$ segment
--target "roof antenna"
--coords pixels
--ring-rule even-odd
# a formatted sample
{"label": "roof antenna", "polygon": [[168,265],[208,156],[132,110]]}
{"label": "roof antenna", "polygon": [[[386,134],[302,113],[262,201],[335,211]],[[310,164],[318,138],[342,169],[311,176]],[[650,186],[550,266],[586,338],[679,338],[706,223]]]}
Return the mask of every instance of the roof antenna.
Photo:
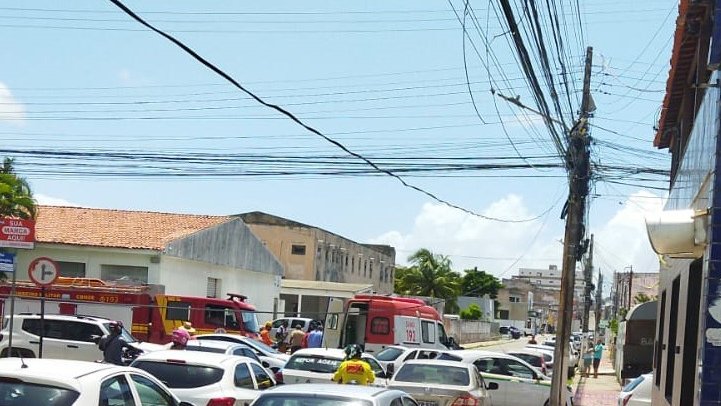
{"label": "roof antenna", "polygon": [[22,352],[18,351],[18,355],[21,362],[21,369],[25,369],[29,367],[28,366],[24,361],[24,359],[22,355]]}

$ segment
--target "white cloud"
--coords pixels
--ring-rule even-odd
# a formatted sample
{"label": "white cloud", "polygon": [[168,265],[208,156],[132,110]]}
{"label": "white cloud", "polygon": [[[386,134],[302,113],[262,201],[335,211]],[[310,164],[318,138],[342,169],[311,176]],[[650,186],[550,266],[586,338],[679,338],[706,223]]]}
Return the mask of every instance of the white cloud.
{"label": "white cloud", "polygon": [[[455,271],[477,266],[496,275],[508,278],[516,273],[519,267],[546,268],[552,264],[562,266],[562,243],[564,223],[557,218],[558,210],[548,214],[547,220],[541,219],[524,223],[502,223],[479,218],[441,204],[428,203],[423,205],[410,230],[390,230],[372,239],[370,243],[389,244],[397,249],[397,263],[404,264],[411,253],[420,248],[427,248],[436,253],[450,255]],[[631,265],[638,271],[653,271],[658,269],[658,261],[649,244],[645,231],[644,214],[662,209],[663,199],[647,191],[640,191],[630,196],[622,208],[606,223],[599,227],[593,227],[595,223],[592,211],[591,228],[597,242],[595,267],[608,271],[610,265],[622,271],[624,266]],[[482,214],[500,218],[533,218],[520,195],[508,195],[491,204]]]}
{"label": "white cloud", "polygon": [[81,205],[79,205],[68,201],[64,199],[50,196],[42,194],[34,194],[35,199],[39,205],[60,206],[73,206],[77,207]]}
{"label": "white cloud", "polygon": [[9,88],[4,83],[0,82],[0,121],[8,121],[16,125],[21,125],[24,123],[25,115],[25,106],[15,98]]}

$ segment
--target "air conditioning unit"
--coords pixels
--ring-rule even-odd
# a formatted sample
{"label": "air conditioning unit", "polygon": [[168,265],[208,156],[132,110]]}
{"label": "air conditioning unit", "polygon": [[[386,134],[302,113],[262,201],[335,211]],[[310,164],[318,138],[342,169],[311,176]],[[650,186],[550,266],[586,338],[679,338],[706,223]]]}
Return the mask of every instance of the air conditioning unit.
{"label": "air conditioning unit", "polygon": [[700,258],[703,254],[707,244],[707,224],[708,210],[700,210],[686,209],[665,211],[646,217],[646,225],[649,238],[652,247],[657,254],[675,258]]}

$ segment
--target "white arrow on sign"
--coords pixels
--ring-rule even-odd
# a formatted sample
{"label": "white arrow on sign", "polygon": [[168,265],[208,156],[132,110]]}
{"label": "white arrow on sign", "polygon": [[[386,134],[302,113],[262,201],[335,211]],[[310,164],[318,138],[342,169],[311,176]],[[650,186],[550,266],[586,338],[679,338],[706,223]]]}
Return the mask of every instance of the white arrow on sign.
{"label": "white arrow on sign", "polygon": [[46,257],[41,257],[34,260],[29,267],[29,277],[35,284],[43,286],[50,285],[55,282],[59,275],[59,267],[57,263],[51,259]]}

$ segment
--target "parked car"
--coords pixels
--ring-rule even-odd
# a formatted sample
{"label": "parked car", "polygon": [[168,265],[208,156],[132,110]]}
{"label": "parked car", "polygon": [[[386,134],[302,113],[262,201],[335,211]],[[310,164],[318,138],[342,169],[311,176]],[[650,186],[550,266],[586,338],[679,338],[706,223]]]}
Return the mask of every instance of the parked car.
{"label": "parked car", "polygon": [[[334,374],[345,357],[345,352],[341,349],[310,348],[308,349],[302,349],[293,354],[283,369],[276,374],[277,379],[287,384],[304,383],[327,383],[331,381]],[[386,386],[387,382],[387,378],[386,371],[374,357],[367,353],[362,353],[362,359],[369,363],[375,374],[376,378],[374,386]]]}
{"label": "parked car", "polygon": [[652,389],[653,373],[641,375],[630,382],[622,389],[618,397],[618,406],[649,406],[652,404],[651,395]]}
{"label": "parked car", "polygon": [[253,349],[243,344],[222,341],[206,340],[189,340],[185,349],[187,351],[194,351],[214,353],[233,355],[251,358],[262,365],[267,368],[259,358]]}
{"label": "parked car", "polygon": [[506,351],[507,354],[514,356],[525,361],[536,369],[541,375],[548,376],[550,372],[546,365],[546,357],[550,361],[553,357],[538,350],[526,349],[521,349],[517,350]]}
{"label": "parked car", "polygon": [[[110,332],[110,319],[90,316],[47,314],[44,317],[43,352],[43,358],[50,358],[87,361],[103,360],[103,355],[99,348],[97,343],[100,338]],[[40,314],[22,313],[14,316],[13,331],[9,331],[9,316],[5,317],[2,331],[0,331],[0,357],[7,357],[10,336],[12,333],[12,355],[27,358],[39,358],[39,348],[41,329]],[[136,354],[164,349],[162,345],[137,341],[124,327],[121,335],[125,341],[133,346]]]}
{"label": "parked car", "polygon": [[426,360],[409,360],[401,365],[399,370],[394,374],[388,384],[388,388],[401,390],[412,396],[422,405],[464,405],[491,406],[491,399],[486,389],[498,389],[498,384],[491,384],[487,387],[482,376],[473,364],[450,361]]}
{"label": "parked car", "polygon": [[204,334],[193,337],[200,341],[208,340],[229,342],[246,345],[247,346],[253,348],[264,366],[275,372],[283,367],[290,357],[288,354],[282,353],[258,340],[234,334]]}
{"label": "parked car", "polygon": [[307,332],[311,325],[316,325],[320,323],[320,322],[310,318],[292,317],[284,317],[273,320],[272,325],[271,334],[271,338],[275,339],[275,337],[277,330],[283,322],[288,322],[288,330],[289,332],[296,328],[296,326],[300,326],[302,331]]}
{"label": "parked car", "polygon": [[168,350],[148,353],[138,357],[131,366],[144,370],[166,384],[175,395],[182,400],[197,405],[228,405],[241,404],[252,401],[259,395],[262,390],[275,386],[276,382],[271,373],[255,361],[249,358],[230,355],[178,350]]}
{"label": "parked car", "polygon": [[517,328],[513,326],[501,326],[499,329],[499,333],[502,335],[507,335],[514,339],[519,339],[521,336],[521,331]]}
{"label": "parked car", "polygon": [[554,349],[546,346],[529,344],[523,349],[533,351],[537,351],[543,354],[546,367],[549,377],[553,373],[554,365]]}
{"label": "parked car", "polygon": [[146,372],[132,368],[94,362],[50,359],[2,358],[0,362],[0,404],[4,406],[25,406],[32,405],[53,406],[144,405],[167,406],[194,406],[179,400],[161,381]]}
{"label": "parked car", "polygon": [[264,392],[250,406],[298,406],[302,405],[333,406],[418,406],[417,402],[409,395],[401,391],[390,389],[381,389],[374,387],[351,385],[323,384],[300,384],[296,385],[283,385]]}
{"label": "parked car", "polygon": [[[537,373],[533,367],[524,361],[511,355],[497,352],[477,350],[465,350],[463,351],[454,351],[453,355],[457,356],[464,362],[473,364],[480,372],[487,385],[495,382],[499,387],[491,393],[492,402],[493,406],[515,406],[519,405],[542,406],[548,402],[550,397],[551,379]],[[572,405],[572,395],[570,387],[568,387],[568,398],[567,405]]]}
{"label": "parked car", "polygon": [[[425,348],[410,348],[396,345],[387,347],[374,356],[387,372],[397,371],[401,364],[409,360],[418,359],[435,359],[445,351]],[[392,367],[389,368],[390,364]]]}
{"label": "parked car", "polygon": [[[575,369],[578,365],[579,359],[579,353],[573,349],[569,341],[569,347],[568,351],[569,359],[568,370],[567,372],[570,378],[575,375]],[[552,353],[553,354],[555,350],[555,347],[548,345],[542,344],[544,345],[538,345],[530,344],[526,345],[526,348],[541,350]]]}

